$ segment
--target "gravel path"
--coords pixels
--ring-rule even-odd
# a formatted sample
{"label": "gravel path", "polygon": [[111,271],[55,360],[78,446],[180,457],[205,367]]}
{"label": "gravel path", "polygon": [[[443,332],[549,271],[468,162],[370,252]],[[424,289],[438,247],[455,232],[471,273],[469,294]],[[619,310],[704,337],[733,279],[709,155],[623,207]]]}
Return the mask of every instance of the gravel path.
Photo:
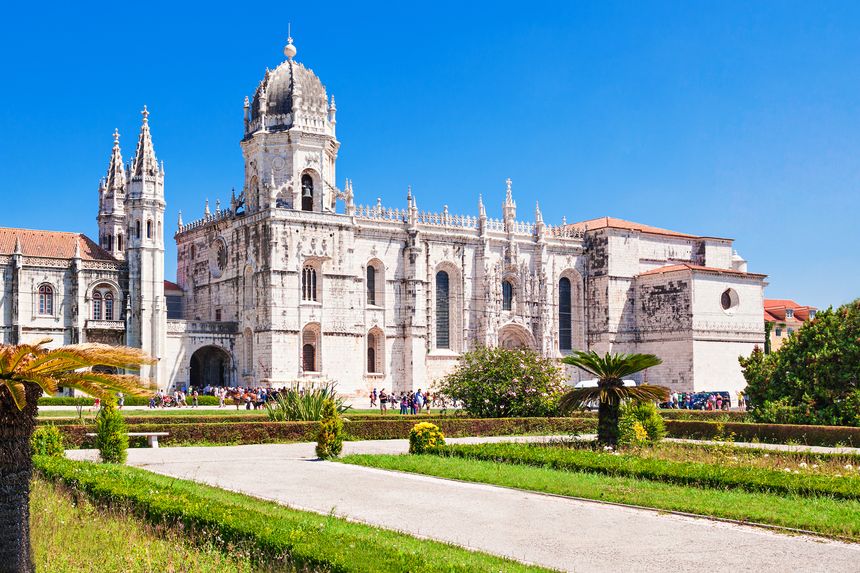
{"label": "gravel path", "polygon": [[[763,529],[505,489],[315,460],[312,443],[217,447],[191,447],[129,450],[129,464],[162,474],[194,480],[319,513],[329,513],[355,520],[567,571],[622,573],[627,571],[732,572],[855,572],[860,570],[860,546],[808,537],[786,535]],[[407,440],[345,442],[344,453],[402,453],[408,449]],[[91,450],[71,450],[68,457],[92,460],[96,452]],[[515,438],[464,438],[449,442],[511,441]]]}

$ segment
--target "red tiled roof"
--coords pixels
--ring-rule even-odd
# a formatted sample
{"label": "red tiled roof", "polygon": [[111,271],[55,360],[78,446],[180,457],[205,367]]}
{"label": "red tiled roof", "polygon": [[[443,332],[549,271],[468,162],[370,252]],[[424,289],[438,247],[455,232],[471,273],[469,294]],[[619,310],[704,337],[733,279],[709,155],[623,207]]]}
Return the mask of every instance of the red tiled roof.
{"label": "red tiled roof", "polygon": [[173,281],[164,280],[164,288],[165,292],[167,290],[182,291],[182,289],[177,283],[171,282]]}
{"label": "red tiled roof", "polygon": [[764,312],[764,320],[767,322],[775,322],[781,319],[779,319],[779,318],[765,309]]}
{"label": "red tiled roof", "polygon": [[564,228],[569,228],[581,231],[587,231],[605,228],[613,228],[636,231],[644,233],[683,238],[715,238],[723,240],[732,240],[713,237],[703,237],[669,230],[633,222],[611,217],[601,217],[595,219],[569,224]]}
{"label": "red tiled roof", "polygon": [[722,274],[727,274],[737,276],[762,278],[768,275],[744,272],[731,269],[715,268],[689,264],[675,264],[656,268],[639,274],[638,276],[647,276],[680,271],[689,271],[706,272]]}
{"label": "red tiled roof", "polygon": [[17,242],[20,241],[22,254],[26,256],[65,259],[70,259],[75,256],[76,246],[80,247],[80,256],[82,260],[118,261],[114,257],[100,247],[93,241],[84,235],[79,233],[62,232],[8,228],[0,228],[0,254],[10,255],[15,252]]}

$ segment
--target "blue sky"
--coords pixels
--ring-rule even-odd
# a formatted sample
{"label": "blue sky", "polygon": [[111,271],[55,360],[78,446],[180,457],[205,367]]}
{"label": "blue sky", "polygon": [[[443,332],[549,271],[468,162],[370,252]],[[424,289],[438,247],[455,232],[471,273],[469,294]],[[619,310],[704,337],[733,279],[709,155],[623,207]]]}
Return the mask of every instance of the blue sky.
{"label": "blue sky", "polygon": [[[860,297],[860,33],[860,4],[853,2],[592,2],[339,4],[333,1],[259,4],[112,3],[16,4],[5,7],[0,41],[4,69],[0,103],[0,225],[85,232],[96,237],[97,185],[106,170],[114,129],[119,127],[124,158],[133,154],[143,104],[148,104],[157,157],[166,163],[167,222],[174,222],[180,208],[186,222],[202,215],[205,198],[228,200],[232,187],[242,188],[242,100],[253,91],[266,69],[280,63],[290,21],[300,61],[315,71],[338,101],[338,182],[352,178],[358,201],[404,207],[407,184],[412,184],[420,208],[475,214],[481,192],[491,217],[500,215],[506,177],[512,178],[520,219],[531,220],[537,199],[550,224],[609,215],[686,232],[732,237],[753,271],[770,275],[766,296],[824,307]],[[167,277],[175,276],[175,250],[168,248]]]}

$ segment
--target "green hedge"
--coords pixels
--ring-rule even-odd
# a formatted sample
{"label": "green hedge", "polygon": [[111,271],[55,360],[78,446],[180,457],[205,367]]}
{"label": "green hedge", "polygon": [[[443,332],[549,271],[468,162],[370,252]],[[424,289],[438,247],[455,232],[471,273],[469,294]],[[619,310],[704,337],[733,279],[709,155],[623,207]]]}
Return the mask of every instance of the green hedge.
{"label": "green hedge", "polygon": [[703,439],[730,439],[736,441],[755,441],[769,443],[795,443],[813,446],[841,446],[860,447],[860,428],[840,426],[823,426],[776,424],[767,424],[681,420],[666,420],[666,426],[669,437],[678,438]]}
{"label": "green hedge", "polygon": [[[220,423],[152,424],[129,424],[128,432],[168,432],[169,436],[159,439],[159,443],[165,445],[177,444],[190,445],[198,443],[240,444],[315,441],[317,431],[317,422],[224,422]],[[447,437],[516,435],[521,434],[563,434],[593,432],[595,428],[595,421],[572,418],[517,418],[495,419],[457,419],[433,419]],[[344,428],[348,440],[394,439],[407,439],[415,421],[406,419],[344,421]],[[92,447],[92,438],[84,435],[93,431],[91,426],[71,425],[59,426],[68,447]],[[131,438],[132,447],[145,447],[145,438]]]}
{"label": "green hedge", "polygon": [[[94,399],[87,397],[43,397],[38,400],[38,406],[78,406],[76,405],[91,406],[94,404]],[[125,406],[148,406],[149,402],[149,398],[130,396],[125,396],[124,403]],[[198,396],[198,405],[217,406],[219,403],[218,397],[208,396]],[[188,405],[192,404],[192,397],[188,395],[187,399]]]}
{"label": "green hedge", "polygon": [[[134,425],[143,424],[152,425],[171,424],[195,424],[218,423],[240,423],[269,422],[268,415],[244,415],[240,416],[234,415],[190,415],[166,416],[137,416],[131,415],[124,416],[126,423]],[[75,425],[80,422],[77,417],[66,417],[62,418],[50,417],[41,417],[37,419],[37,425]],[[92,420],[92,415],[86,418]]]}
{"label": "green hedge", "polygon": [[685,461],[680,462],[601,452],[556,445],[502,443],[497,444],[455,445],[440,448],[438,455],[518,464],[570,471],[579,471],[614,476],[631,477],[688,486],[741,489],[747,491],[809,496],[829,496],[842,499],[860,500],[860,478],[810,474],[793,474],[782,471],[751,467],[732,467],[727,465]]}
{"label": "green hedge", "polygon": [[136,517],[155,526],[174,528],[190,539],[205,539],[226,552],[241,552],[251,556],[265,570],[356,572],[449,572],[546,571],[539,568],[433,541],[417,539],[406,534],[295,509],[192,482],[159,475],[129,467],[73,461],[57,458],[35,457],[35,469],[41,477],[62,485],[106,508],[130,508]]}

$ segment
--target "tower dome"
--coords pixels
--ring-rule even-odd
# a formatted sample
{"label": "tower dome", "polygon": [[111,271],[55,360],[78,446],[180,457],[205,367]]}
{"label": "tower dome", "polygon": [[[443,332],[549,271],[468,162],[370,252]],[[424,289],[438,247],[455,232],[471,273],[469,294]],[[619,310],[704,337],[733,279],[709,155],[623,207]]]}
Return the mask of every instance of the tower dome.
{"label": "tower dome", "polygon": [[291,39],[284,51],[288,59],[273,70],[267,70],[265,76],[257,88],[250,104],[246,136],[262,130],[271,131],[282,131],[297,126],[309,131],[325,133],[329,117],[329,107],[325,88],[320,80],[313,72],[294,59],[296,51]]}

